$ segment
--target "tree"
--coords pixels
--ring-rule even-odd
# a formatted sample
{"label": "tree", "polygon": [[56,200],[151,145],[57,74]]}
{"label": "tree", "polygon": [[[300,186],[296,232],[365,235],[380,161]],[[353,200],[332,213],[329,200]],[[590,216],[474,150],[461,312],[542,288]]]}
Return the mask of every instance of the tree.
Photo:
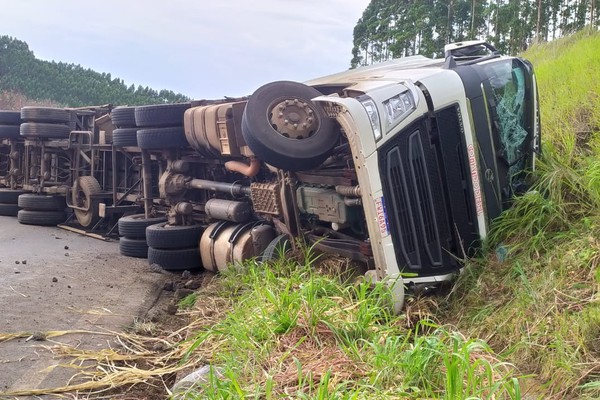
{"label": "tree", "polygon": [[60,62],[38,60],[26,43],[8,36],[0,36],[0,91],[11,91],[19,93],[33,100],[51,100],[64,105],[74,107],[103,104],[107,103],[137,105],[186,101],[190,100],[186,96],[167,90],[159,92],[148,87],[135,89],[135,84],[127,87],[121,78],[113,78],[110,73],[98,73],[89,68],[85,69],[79,65]]}
{"label": "tree", "polygon": [[587,24],[597,27],[596,0],[394,0],[371,0],[354,28],[354,46],[352,50],[351,68],[393,58],[417,54],[428,56],[440,56],[444,45],[451,42],[473,39],[478,39],[490,41],[503,53],[514,54],[524,50],[534,41],[552,40],[558,37],[581,29]]}

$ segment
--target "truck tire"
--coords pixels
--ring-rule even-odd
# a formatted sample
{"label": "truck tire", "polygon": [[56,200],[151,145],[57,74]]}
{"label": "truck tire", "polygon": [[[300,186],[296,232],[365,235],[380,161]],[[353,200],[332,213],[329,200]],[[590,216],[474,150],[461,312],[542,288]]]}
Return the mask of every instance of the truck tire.
{"label": "truck tire", "polygon": [[64,196],[57,196],[41,195],[29,193],[19,195],[18,200],[18,206],[22,208],[27,210],[46,211],[63,211],[66,207],[66,202]]}
{"label": "truck tire", "polygon": [[21,112],[19,111],[0,110],[0,124],[5,125],[14,125],[18,126],[22,123],[21,116]]}
{"label": "truck tire", "polygon": [[144,214],[133,214],[135,215],[124,216],[118,220],[118,224],[119,234],[128,238],[136,239],[145,239],[146,235],[146,229],[148,226],[166,221],[166,217],[160,217],[150,218],[146,219]]}
{"label": "truck tire", "polygon": [[119,240],[119,248],[120,254],[130,257],[143,258],[148,258],[148,246],[146,243],[145,239],[133,239],[125,237],[121,237]]}
{"label": "truck tire", "polygon": [[12,139],[19,138],[20,136],[20,126],[18,125],[0,125],[0,139]]}
{"label": "truck tire", "polygon": [[69,111],[60,108],[44,107],[36,107],[26,106],[21,109],[21,120],[28,122],[53,123],[69,123],[71,115]]}
{"label": "truck tire", "polygon": [[287,252],[291,250],[291,245],[288,236],[284,234],[278,236],[270,242],[260,256],[260,261],[265,262],[274,261],[279,259],[284,256]]}
{"label": "truck tire", "polygon": [[158,264],[164,269],[170,271],[177,271],[195,269],[201,268],[201,261],[198,246],[185,249],[156,249],[152,247],[148,247],[148,261],[150,265],[154,264]]}
{"label": "truck tire", "polygon": [[121,128],[132,128],[136,127],[135,114],[135,107],[116,107],[111,111],[110,116],[112,122],[116,127]]}
{"label": "truck tire", "polygon": [[0,188],[0,203],[11,204],[18,204],[18,199],[20,195],[28,193],[28,192],[19,189],[15,190],[8,188]]}
{"label": "truck tire", "polygon": [[99,215],[99,200],[94,196],[102,192],[102,189],[98,181],[93,176],[80,176],[77,180],[77,184],[73,186],[78,189],[72,191],[72,203],[77,206],[89,208],[87,211],[85,210],[72,209],[80,225],[84,227],[89,227],[95,225],[100,218]]}
{"label": "truck tire", "polygon": [[137,140],[138,146],[142,149],[153,149],[176,148],[184,148],[189,146],[185,134],[183,127],[165,127],[161,128],[150,128],[137,130]]}
{"label": "truck tire", "polygon": [[60,139],[64,138],[68,138],[71,130],[69,126],[65,125],[48,123],[40,123],[28,122],[20,125],[20,135],[24,137],[33,137],[56,138]]}
{"label": "truck tire", "polygon": [[158,249],[167,249],[190,248],[198,245],[199,240],[203,230],[203,226],[199,225],[179,226],[172,226],[165,222],[157,224],[151,225],[146,228],[146,240],[149,246]]}
{"label": "truck tire", "polygon": [[186,109],[190,108],[190,103],[178,103],[174,104],[165,104],[141,106],[135,108],[135,119],[137,127],[160,127],[183,126],[184,114]]}
{"label": "truck tire", "polygon": [[0,203],[0,216],[10,216],[15,217],[20,209],[18,205],[16,204],[12,204]]}
{"label": "truck tire", "polygon": [[[300,83],[288,81],[277,81],[265,85],[256,90],[249,99],[242,117],[242,133],[245,141],[258,158],[278,168],[291,171],[307,170],[318,166],[330,155],[331,151],[338,141],[339,134],[332,119],[328,118],[320,105],[313,103],[310,99],[322,95],[318,90]],[[297,124],[299,128],[293,128],[293,123]]]}
{"label": "truck tire", "polygon": [[138,128],[120,128],[113,131],[113,145],[116,147],[134,147],[138,146],[137,139],[137,134]]}
{"label": "truck tire", "polygon": [[65,222],[66,218],[64,211],[48,211],[26,210],[19,210],[17,217],[18,221],[22,224],[44,226],[55,226],[64,222]]}

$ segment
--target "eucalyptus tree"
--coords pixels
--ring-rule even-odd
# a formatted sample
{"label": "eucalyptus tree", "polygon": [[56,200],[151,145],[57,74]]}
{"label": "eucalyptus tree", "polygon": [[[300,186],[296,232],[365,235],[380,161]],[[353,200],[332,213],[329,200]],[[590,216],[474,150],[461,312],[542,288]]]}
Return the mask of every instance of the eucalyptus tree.
{"label": "eucalyptus tree", "polygon": [[401,0],[371,0],[354,29],[354,46],[352,52],[351,66],[355,67],[392,58],[420,54],[432,57],[441,56],[444,45],[452,42],[475,39],[487,40],[493,44],[501,51],[508,54],[515,54],[524,50],[534,41],[547,41],[579,30],[587,25],[598,26],[596,0]]}

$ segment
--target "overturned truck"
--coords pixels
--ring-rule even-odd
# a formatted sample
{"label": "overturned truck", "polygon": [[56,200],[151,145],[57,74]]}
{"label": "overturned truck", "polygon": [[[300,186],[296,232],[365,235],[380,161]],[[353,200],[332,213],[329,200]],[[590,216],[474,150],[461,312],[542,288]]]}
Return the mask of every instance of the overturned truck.
{"label": "overturned truck", "polygon": [[[540,144],[540,126],[535,77],[531,65],[521,58],[501,56],[491,45],[483,42],[464,42],[446,46],[444,60],[414,56],[352,70],[302,83],[282,81],[265,84],[247,98],[196,101],[192,103],[112,108],[110,115],[112,125],[89,136],[71,132],[71,169],[78,175],[70,177],[66,195],[85,227],[126,213],[118,222],[121,253],[145,257],[169,270],[200,267],[217,272],[245,259],[258,256],[269,259],[300,237],[320,251],[355,260],[374,279],[389,281],[401,306],[404,284],[430,284],[450,279],[461,267],[459,260],[472,253],[488,231],[490,221],[510,205],[513,196],[528,190],[528,172],[533,169]],[[95,136],[112,137],[112,145],[99,144]],[[102,168],[94,167],[93,159],[102,160]],[[127,215],[138,206],[144,212]],[[81,158],[90,166],[80,166]]]}

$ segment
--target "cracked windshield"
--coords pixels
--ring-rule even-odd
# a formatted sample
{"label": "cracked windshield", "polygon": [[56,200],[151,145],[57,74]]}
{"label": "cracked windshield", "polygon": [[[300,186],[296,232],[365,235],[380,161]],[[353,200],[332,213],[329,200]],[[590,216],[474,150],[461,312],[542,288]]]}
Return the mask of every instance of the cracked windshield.
{"label": "cracked windshield", "polygon": [[491,76],[489,83],[493,92],[493,98],[489,101],[493,110],[495,105],[495,124],[499,130],[499,136],[501,147],[498,155],[509,165],[509,180],[513,189],[520,183],[514,178],[525,168],[524,163],[528,148],[525,146],[527,142],[529,121],[526,100],[527,95],[525,77],[524,65],[513,60],[507,60],[486,66],[485,70]]}

